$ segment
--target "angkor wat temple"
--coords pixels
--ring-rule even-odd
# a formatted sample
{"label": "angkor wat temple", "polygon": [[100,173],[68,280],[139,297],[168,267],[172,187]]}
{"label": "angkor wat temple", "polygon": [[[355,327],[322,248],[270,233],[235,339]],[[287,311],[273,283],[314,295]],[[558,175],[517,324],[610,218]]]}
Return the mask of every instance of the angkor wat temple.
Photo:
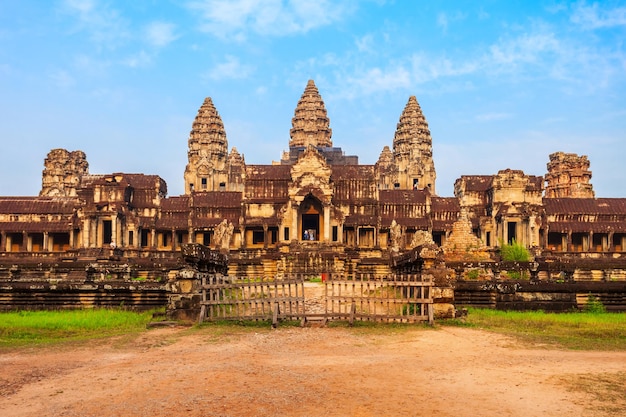
{"label": "angkor wat temple", "polygon": [[183,243],[200,243],[229,254],[231,273],[252,276],[274,276],[296,272],[324,272],[346,274],[361,272],[386,273],[389,269],[389,257],[430,241],[442,247],[446,256],[479,250],[488,254],[512,239],[524,244],[538,256],[602,257],[617,258],[626,255],[626,198],[595,198],[591,183],[588,157],[559,152],[550,155],[545,176],[528,175],[518,170],[506,169],[492,175],[466,175],[454,182],[454,197],[439,197],[436,193],[436,177],[429,126],[415,97],[410,97],[400,117],[391,146],[384,146],[375,165],[362,165],[333,144],[329,118],[315,83],[310,80],[294,110],[288,150],[278,161],[265,165],[246,164],[244,157],[234,147],[229,150],[226,129],[210,97],[204,100],[193,123],[188,141],[188,163],[184,171],[185,195],[167,197],[167,183],[157,175],[119,173],[90,174],[85,153],[54,148],[46,157],[39,197],[0,197],[0,261],[39,262],[43,259],[90,259],[114,251],[118,257],[131,261],[176,259]]}

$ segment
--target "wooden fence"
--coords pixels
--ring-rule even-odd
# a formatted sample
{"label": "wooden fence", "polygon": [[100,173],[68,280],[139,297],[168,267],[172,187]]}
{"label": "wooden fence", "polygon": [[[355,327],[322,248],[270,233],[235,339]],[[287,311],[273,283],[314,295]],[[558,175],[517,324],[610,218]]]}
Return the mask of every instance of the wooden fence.
{"label": "wooden fence", "polygon": [[433,314],[432,281],[423,279],[418,275],[411,274],[409,275],[396,275],[384,278],[379,278],[363,275],[352,280],[336,280],[331,278],[326,281],[325,289],[326,315],[328,319],[347,319],[351,322],[355,320],[391,322],[433,322]]}
{"label": "wooden fence", "polygon": [[355,320],[389,322],[433,322],[432,281],[423,281],[419,275],[401,275],[383,278],[363,275],[353,279],[335,279],[330,277],[320,284],[322,291],[314,291],[308,281],[305,289],[305,278],[301,276],[277,280],[252,280],[221,276],[203,277],[201,286],[202,297],[199,321],[212,320],[271,320],[275,327],[279,320],[299,320],[303,323],[315,321],[321,321],[323,325],[330,320],[347,320],[352,324]]}

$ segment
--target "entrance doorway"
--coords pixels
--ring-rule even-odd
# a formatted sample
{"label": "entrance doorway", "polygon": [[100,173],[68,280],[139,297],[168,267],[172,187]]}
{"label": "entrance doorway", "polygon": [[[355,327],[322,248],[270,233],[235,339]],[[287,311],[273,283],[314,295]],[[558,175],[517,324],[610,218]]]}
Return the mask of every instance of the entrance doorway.
{"label": "entrance doorway", "polygon": [[311,195],[308,195],[302,203],[301,206],[301,234],[302,240],[316,241],[320,240],[320,235],[322,231],[320,229],[320,215],[322,212],[322,207],[320,202]]}

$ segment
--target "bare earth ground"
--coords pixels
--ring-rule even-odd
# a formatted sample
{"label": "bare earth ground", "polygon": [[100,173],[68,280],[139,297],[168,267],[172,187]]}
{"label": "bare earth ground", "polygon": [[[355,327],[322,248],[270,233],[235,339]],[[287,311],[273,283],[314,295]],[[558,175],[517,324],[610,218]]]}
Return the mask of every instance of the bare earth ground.
{"label": "bare earth ground", "polygon": [[79,344],[0,351],[0,415],[5,416],[419,416],[626,416],[626,406],[621,395],[609,404],[599,402],[593,393],[571,390],[572,383],[597,374],[608,378],[626,373],[626,352],[595,352],[555,350],[542,346],[520,346],[513,339],[483,331],[457,327],[393,329],[306,328],[286,327],[273,330],[211,326],[200,329],[171,328],[151,330],[138,336],[115,338]]}

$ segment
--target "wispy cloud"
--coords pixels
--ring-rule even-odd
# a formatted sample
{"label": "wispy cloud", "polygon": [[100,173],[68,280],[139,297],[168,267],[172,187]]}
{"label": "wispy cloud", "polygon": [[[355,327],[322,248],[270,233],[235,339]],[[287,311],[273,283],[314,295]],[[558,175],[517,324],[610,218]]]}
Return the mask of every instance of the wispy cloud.
{"label": "wispy cloud", "polygon": [[175,32],[175,25],[170,23],[162,22],[153,22],[146,26],[144,31],[147,42],[151,45],[159,48],[164,47],[168,45],[174,41],[179,37]]}
{"label": "wispy cloud", "polygon": [[355,42],[356,47],[359,52],[370,52],[374,49],[373,46],[374,38],[372,34],[368,34],[356,39]]}
{"label": "wispy cloud", "polygon": [[577,24],[587,29],[591,29],[608,28],[618,26],[626,26],[626,7],[607,8],[603,8],[597,3],[593,3],[590,7],[583,2],[576,4],[573,14],[572,14],[570,19],[573,23]]}
{"label": "wispy cloud", "polygon": [[90,39],[102,47],[113,48],[118,45],[121,41],[129,37],[128,21],[122,17],[118,11],[105,4],[100,3],[95,0],[65,0],[62,4],[62,10],[72,16],[76,18],[76,26],[74,30],[83,32],[87,32]]}
{"label": "wispy cloud", "polygon": [[206,74],[207,77],[214,80],[233,79],[243,79],[248,77],[253,71],[253,67],[241,63],[237,57],[229,55],[225,57],[225,61],[216,65]]}
{"label": "wispy cloud", "polygon": [[152,63],[153,59],[150,54],[142,50],[122,60],[122,64],[131,68],[136,68],[148,66]]}
{"label": "wispy cloud", "polygon": [[451,14],[443,12],[438,13],[437,18],[437,25],[442,29],[443,33],[447,33],[449,25],[451,23],[463,20],[466,18],[466,14],[459,12],[461,11],[457,11]]}
{"label": "wispy cloud", "polygon": [[305,33],[315,28],[325,26],[342,19],[351,9],[350,2],[329,0],[233,0],[229,1],[215,0],[196,0],[188,3],[188,7],[192,10],[200,13],[202,20],[200,29],[213,35],[228,40],[242,41],[246,40],[250,33],[265,36],[284,36]]}

